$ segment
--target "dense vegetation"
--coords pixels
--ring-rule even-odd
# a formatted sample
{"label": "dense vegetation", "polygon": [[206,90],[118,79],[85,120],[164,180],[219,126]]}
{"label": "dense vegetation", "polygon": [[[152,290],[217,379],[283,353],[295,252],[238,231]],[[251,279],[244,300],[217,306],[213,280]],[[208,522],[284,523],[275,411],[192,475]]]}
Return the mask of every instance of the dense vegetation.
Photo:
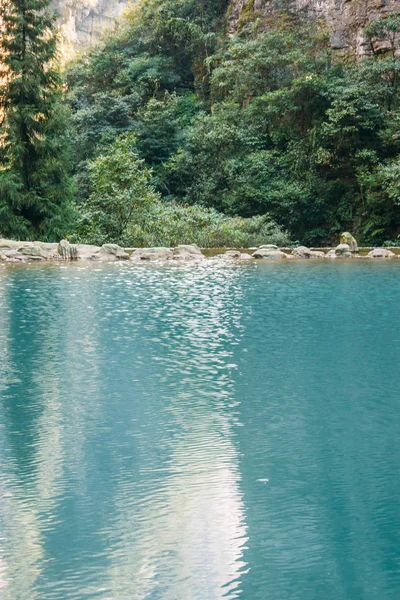
{"label": "dense vegetation", "polygon": [[61,77],[55,66],[57,51],[53,12],[49,8],[50,0],[2,0],[0,4],[0,20],[2,24],[0,39],[0,54],[2,61],[0,68],[0,231],[3,235],[24,238],[38,237],[45,240],[60,237],[72,222],[72,203],[71,180],[68,166],[69,154],[66,132],[66,114],[62,104]]}
{"label": "dense vegetation", "polygon": [[[235,35],[226,34],[227,0],[144,0],[127,14],[123,24],[98,46],[68,66],[66,78],[71,115],[70,132],[74,147],[75,224],[69,226],[70,238],[98,242],[113,240],[128,245],[170,244],[195,241],[201,245],[245,245],[276,241],[281,244],[296,240],[315,245],[336,240],[341,229],[352,230],[363,243],[396,242],[400,229],[400,60],[397,56],[400,16],[393,15],[369,25],[365,33],[373,40],[380,39],[383,50],[359,61],[333,53],[329,43],[329,32],[323,22],[311,23],[300,14],[278,13],[271,22],[262,21],[246,4]],[[17,161],[12,162],[9,143],[0,161],[8,178],[19,173]],[[17,213],[33,224],[37,232],[45,222],[42,217],[31,218],[22,200]],[[45,196],[54,207],[52,170],[47,190],[37,192],[38,206]],[[19,178],[18,199],[28,192]],[[69,197],[64,191],[58,194],[58,202]],[[64,182],[65,160],[58,176]],[[58,137],[61,152],[64,136]],[[46,139],[53,139],[50,127]],[[29,206],[36,206],[36,195]],[[59,115],[54,123],[60,128]],[[52,164],[61,164],[61,157]]]}

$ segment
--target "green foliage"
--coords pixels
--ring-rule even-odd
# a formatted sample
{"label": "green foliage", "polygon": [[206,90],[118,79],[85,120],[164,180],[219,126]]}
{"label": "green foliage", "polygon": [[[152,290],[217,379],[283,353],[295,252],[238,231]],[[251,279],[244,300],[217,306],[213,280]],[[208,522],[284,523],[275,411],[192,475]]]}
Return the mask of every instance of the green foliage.
{"label": "green foliage", "polygon": [[[0,0],[3,33],[0,44],[4,59],[0,75],[1,128],[0,133],[0,231],[5,236],[56,239],[72,228],[71,195],[75,185],[79,224],[77,237],[97,242],[116,241],[127,245],[172,244],[194,241],[201,245],[245,245],[277,240],[287,243],[286,231],[304,243],[319,244],[332,240],[339,231],[350,230],[366,243],[382,243],[399,235],[400,79],[400,15],[394,14],[368,24],[364,31],[371,42],[373,56],[357,62],[333,57],[326,25],[290,13],[287,1],[277,2],[275,15],[262,20],[252,0],[243,4],[236,35],[223,33],[229,0],[143,0],[131,7],[122,25],[97,46],[68,66],[66,77],[72,124],[62,101],[60,76],[55,66],[56,42],[49,0]],[[72,138],[74,185],[68,173],[70,152],[67,138]]]}
{"label": "green foliage", "polygon": [[370,39],[375,58],[373,61],[364,61],[361,73],[363,79],[375,93],[379,98],[381,103],[390,111],[399,107],[400,75],[400,61],[398,57],[398,53],[400,36],[400,14],[393,14],[381,19],[370,22],[364,30],[366,36]]}
{"label": "green foliage", "polygon": [[393,54],[399,46],[400,20],[400,14],[391,14],[380,19],[371,21],[365,28],[364,32],[371,40],[378,39],[387,42],[386,48]]}
{"label": "green foliage", "polygon": [[54,65],[57,57],[53,14],[49,8],[50,0],[2,0],[0,4],[0,19],[2,23],[2,34],[0,40],[0,52],[2,59],[0,74],[1,125],[0,142],[0,230],[3,235],[30,238],[38,237],[50,240],[59,239],[69,225],[72,215],[70,202],[72,191],[68,170],[67,113],[62,103],[60,75]]}
{"label": "green foliage", "polygon": [[[224,227],[231,231],[226,239],[239,241],[240,221],[258,228],[262,220],[275,223],[305,244],[320,244],[336,239],[339,231],[350,230],[365,242],[397,238],[400,225],[396,186],[396,167],[400,152],[399,60],[397,51],[399,23],[396,15],[371,23],[365,30],[377,49],[376,39],[384,50],[358,62],[333,57],[326,25],[288,14],[281,2],[281,11],[263,22],[249,0],[241,13],[238,34],[223,34],[223,19],[228,3],[192,0],[145,0],[131,9],[123,27],[69,68],[68,79],[75,134],[76,157],[75,172],[81,210],[89,203],[94,183],[88,176],[88,166],[98,155],[114,154],[113,143],[123,131],[135,132],[137,161],[144,160],[139,169],[150,169],[148,182],[159,198],[137,213],[138,219],[124,231],[134,246],[141,239],[150,241],[152,227],[159,244],[169,238],[209,245],[210,240],[224,239]],[[202,242],[196,221],[211,215],[219,229],[215,237],[207,224],[202,225],[206,237]],[[147,216],[140,224],[139,214]]]}
{"label": "green foliage", "polygon": [[118,138],[108,154],[100,156],[88,165],[93,190],[85,206],[83,231],[97,243],[101,245],[108,242],[118,242],[127,245],[127,230],[137,218],[137,213],[147,212],[147,205],[155,202],[158,198],[151,184],[151,171],[144,166],[144,160],[139,158],[135,149],[135,138],[131,135],[125,135]]}
{"label": "green foliage", "polygon": [[360,185],[365,191],[363,200],[365,204],[365,212],[368,216],[364,223],[362,232],[364,239],[368,239],[376,243],[381,244],[387,237],[387,231],[397,233],[400,220],[400,156],[395,159],[384,163],[377,164],[375,168],[361,173],[359,177]]}
{"label": "green foliage", "polygon": [[99,157],[89,164],[89,172],[93,190],[88,200],[81,208],[81,218],[77,240],[86,240],[100,245],[112,241],[122,245],[135,247],[156,245],[169,246],[191,242],[203,247],[230,246],[245,246],[264,243],[288,243],[288,237],[267,217],[256,217],[251,219],[229,218],[214,210],[192,206],[182,206],[172,202],[163,202],[155,191],[151,181],[151,172],[145,165],[145,161],[139,158],[135,146],[136,141],[134,135],[121,135],[110,149],[107,154]]}
{"label": "green foliage", "polygon": [[129,245],[133,247],[163,246],[172,247],[179,244],[194,243],[203,248],[218,248],[229,247],[246,248],[268,243],[286,246],[290,243],[288,235],[284,232],[267,216],[254,217],[249,219],[228,217],[211,208],[204,208],[197,206],[184,206],[171,202],[164,202],[160,201],[149,206],[147,212],[137,216],[139,217],[131,226],[128,232]]}

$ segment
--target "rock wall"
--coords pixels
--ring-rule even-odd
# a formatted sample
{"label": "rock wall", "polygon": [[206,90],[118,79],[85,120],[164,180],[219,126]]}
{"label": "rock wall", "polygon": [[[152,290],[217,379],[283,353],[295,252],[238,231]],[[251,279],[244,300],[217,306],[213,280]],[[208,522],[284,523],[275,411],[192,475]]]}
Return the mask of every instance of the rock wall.
{"label": "rock wall", "polygon": [[233,0],[229,17],[229,29],[233,32],[236,28],[242,11],[253,11],[265,16],[271,15],[278,8],[288,8],[292,11],[303,11],[312,18],[320,17],[324,18],[331,29],[332,46],[336,49],[353,53],[359,56],[370,53],[371,49],[370,44],[363,36],[363,27],[372,20],[396,12],[400,12],[400,0]]}
{"label": "rock wall", "polygon": [[126,8],[128,4],[128,0],[53,0],[53,5],[60,16],[61,33],[64,41],[64,47],[76,49],[80,46],[87,46],[100,37],[101,33],[106,29],[113,26],[122,13]]}
{"label": "rock wall", "polygon": [[[371,52],[370,43],[363,37],[363,28],[370,20],[382,17],[393,12],[400,12],[400,0],[231,0],[228,19],[228,27],[231,32],[235,31],[242,11],[249,12],[253,11],[265,16],[271,15],[278,8],[283,8],[295,11],[304,11],[313,18],[322,17],[326,20],[332,31],[332,46],[337,49],[351,52],[357,55],[362,55]],[[112,26],[130,3],[138,0],[53,0],[54,6],[60,15],[61,30],[66,45],[76,50],[80,46],[87,46],[97,39],[105,29]]]}

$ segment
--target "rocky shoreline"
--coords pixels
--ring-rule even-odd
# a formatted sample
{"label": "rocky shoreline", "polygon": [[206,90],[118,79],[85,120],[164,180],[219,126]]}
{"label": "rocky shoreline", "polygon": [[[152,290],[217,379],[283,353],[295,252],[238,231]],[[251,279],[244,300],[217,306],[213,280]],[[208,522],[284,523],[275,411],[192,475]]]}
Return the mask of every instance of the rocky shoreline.
{"label": "rocky shoreline", "polygon": [[119,261],[143,262],[148,261],[193,261],[214,260],[230,261],[279,260],[358,259],[400,259],[400,255],[387,248],[370,248],[365,255],[359,253],[359,249],[355,240],[345,236],[351,234],[342,234],[341,240],[346,239],[348,243],[341,243],[334,248],[323,250],[314,250],[304,246],[300,246],[292,249],[280,249],[277,245],[267,244],[245,252],[238,250],[228,250],[223,253],[208,256],[195,245],[180,245],[174,248],[157,247],[147,248],[123,248],[115,244],[107,244],[100,246],[81,244],[70,244],[67,240],[63,240],[59,243],[28,242],[0,239],[0,262],[22,263],[27,262],[60,261],[100,261],[104,262]]}

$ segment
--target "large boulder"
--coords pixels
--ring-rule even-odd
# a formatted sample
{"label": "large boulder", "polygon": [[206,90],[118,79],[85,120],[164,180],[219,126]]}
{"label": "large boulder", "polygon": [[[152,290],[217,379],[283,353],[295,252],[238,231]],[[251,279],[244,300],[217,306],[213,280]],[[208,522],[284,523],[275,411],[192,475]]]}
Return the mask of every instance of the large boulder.
{"label": "large boulder", "polygon": [[330,258],[352,258],[352,253],[350,252],[350,248],[348,244],[339,244],[337,247],[329,251],[326,256]]}
{"label": "large boulder", "polygon": [[63,260],[73,260],[77,259],[77,249],[76,245],[72,244],[67,240],[63,239],[64,240],[61,240],[58,246],[58,252],[60,256]]}
{"label": "large boulder", "polygon": [[34,242],[29,241],[23,242],[10,240],[0,239],[0,253],[2,260],[23,261],[41,261],[58,258],[57,244],[46,243],[34,241]]}
{"label": "large boulder", "polygon": [[18,254],[24,259],[29,260],[42,261],[47,259],[48,255],[44,249],[43,249],[39,243],[28,243],[30,244],[25,244],[18,248]]}
{"label": "large boulder", "polygon": [[304,259],[317,258],[325,258],[325,253],[320,251],[314,251],[304,246],[299,246],[301,247],[294,248],[292,252],[292,256],[296,258]]}
{"label": "large boulder", "polygon": [[293,249],[292,254],[293,257],[302,259],[319,258],[325,258],[325,253],[320,251],[314,251],[304,246],[300,246],[298,247]]}
{"label": "large boulder", "polygon": [[349,251],[353,253],[355,253],[359,251],[358,243],[351,233],[347,232],[345,232],[340,235],[340,244],[347,244],[349,247]]}
{"label": "large boulder", "polygon": [[293,249],[292,252],[292,256],[303,259],[308,259],[312,257],[312,251],[307,247],[303,246],[299,246],[299,247]]}
{"label": "large boulder", "polygon": [[40,242],[28,242],[16,242],[5,244],[0,248],[0,252],[6,257],[22,261],[41,261],[53,259],[58,259],[57,244],[53,244]]}
{"label": "large boulder", "polygon": [[396,257],[395,253],[386,248],[374,248],[373,250],[368,253],[368,257],[372,258],[376,258],[380,259],[385,258],[391,258]]}
{"label": "large boulder", "polygon": [[110,261],[124,258],[129,259],[129,255],[126,254],[122,248],[115,244],[107,244],[101,247],[95,245],[85,244],[70,244],[67,240],[62,240],[59,244],[58,249],[59,255],[65,260],[77,260],[100,261]]}
{"label": "large boulder", "polygon": [[152,248],[144,248],[135,250],[132,254],[130,258],[134,261],[140,261],[147,260],[145,261],[156,260],[170,260],[173,258],[173,254],[171,250],[167,248],[163,247],[156,247]]}
{"label": "large boulder", "polygon": [[76,255],[78,260],[95,260],[97,261],[102,260],[101,249],[99,246],[87,244],[76,244]]}
{"label": "large boulder", "polygon": [[173,251],[173,258],[176,260],[200,260],[205,259],[200,249],[197,245],[193,244],[194,245],[178,245]]}
{"label": "large boulder", "polygon": [[39,244],[45,253],[48,260],[52,259],[53,260],[58,260],[59,258],[58,247],[58,243],[35,242],[35,244]]}
{"label": "large boulder", "polygon": [[116,244],[104,244],[100,250],[100,254],[103,260],[129,260],[130,256],[123,248]]}
{"label": "large boulder", "polygon": [[254,252],[252,256],[257,259],[266,259],[275,260],[284,259],[288,258],[288,255],[276,248],[268,247],[264,246],[259,248]]}

